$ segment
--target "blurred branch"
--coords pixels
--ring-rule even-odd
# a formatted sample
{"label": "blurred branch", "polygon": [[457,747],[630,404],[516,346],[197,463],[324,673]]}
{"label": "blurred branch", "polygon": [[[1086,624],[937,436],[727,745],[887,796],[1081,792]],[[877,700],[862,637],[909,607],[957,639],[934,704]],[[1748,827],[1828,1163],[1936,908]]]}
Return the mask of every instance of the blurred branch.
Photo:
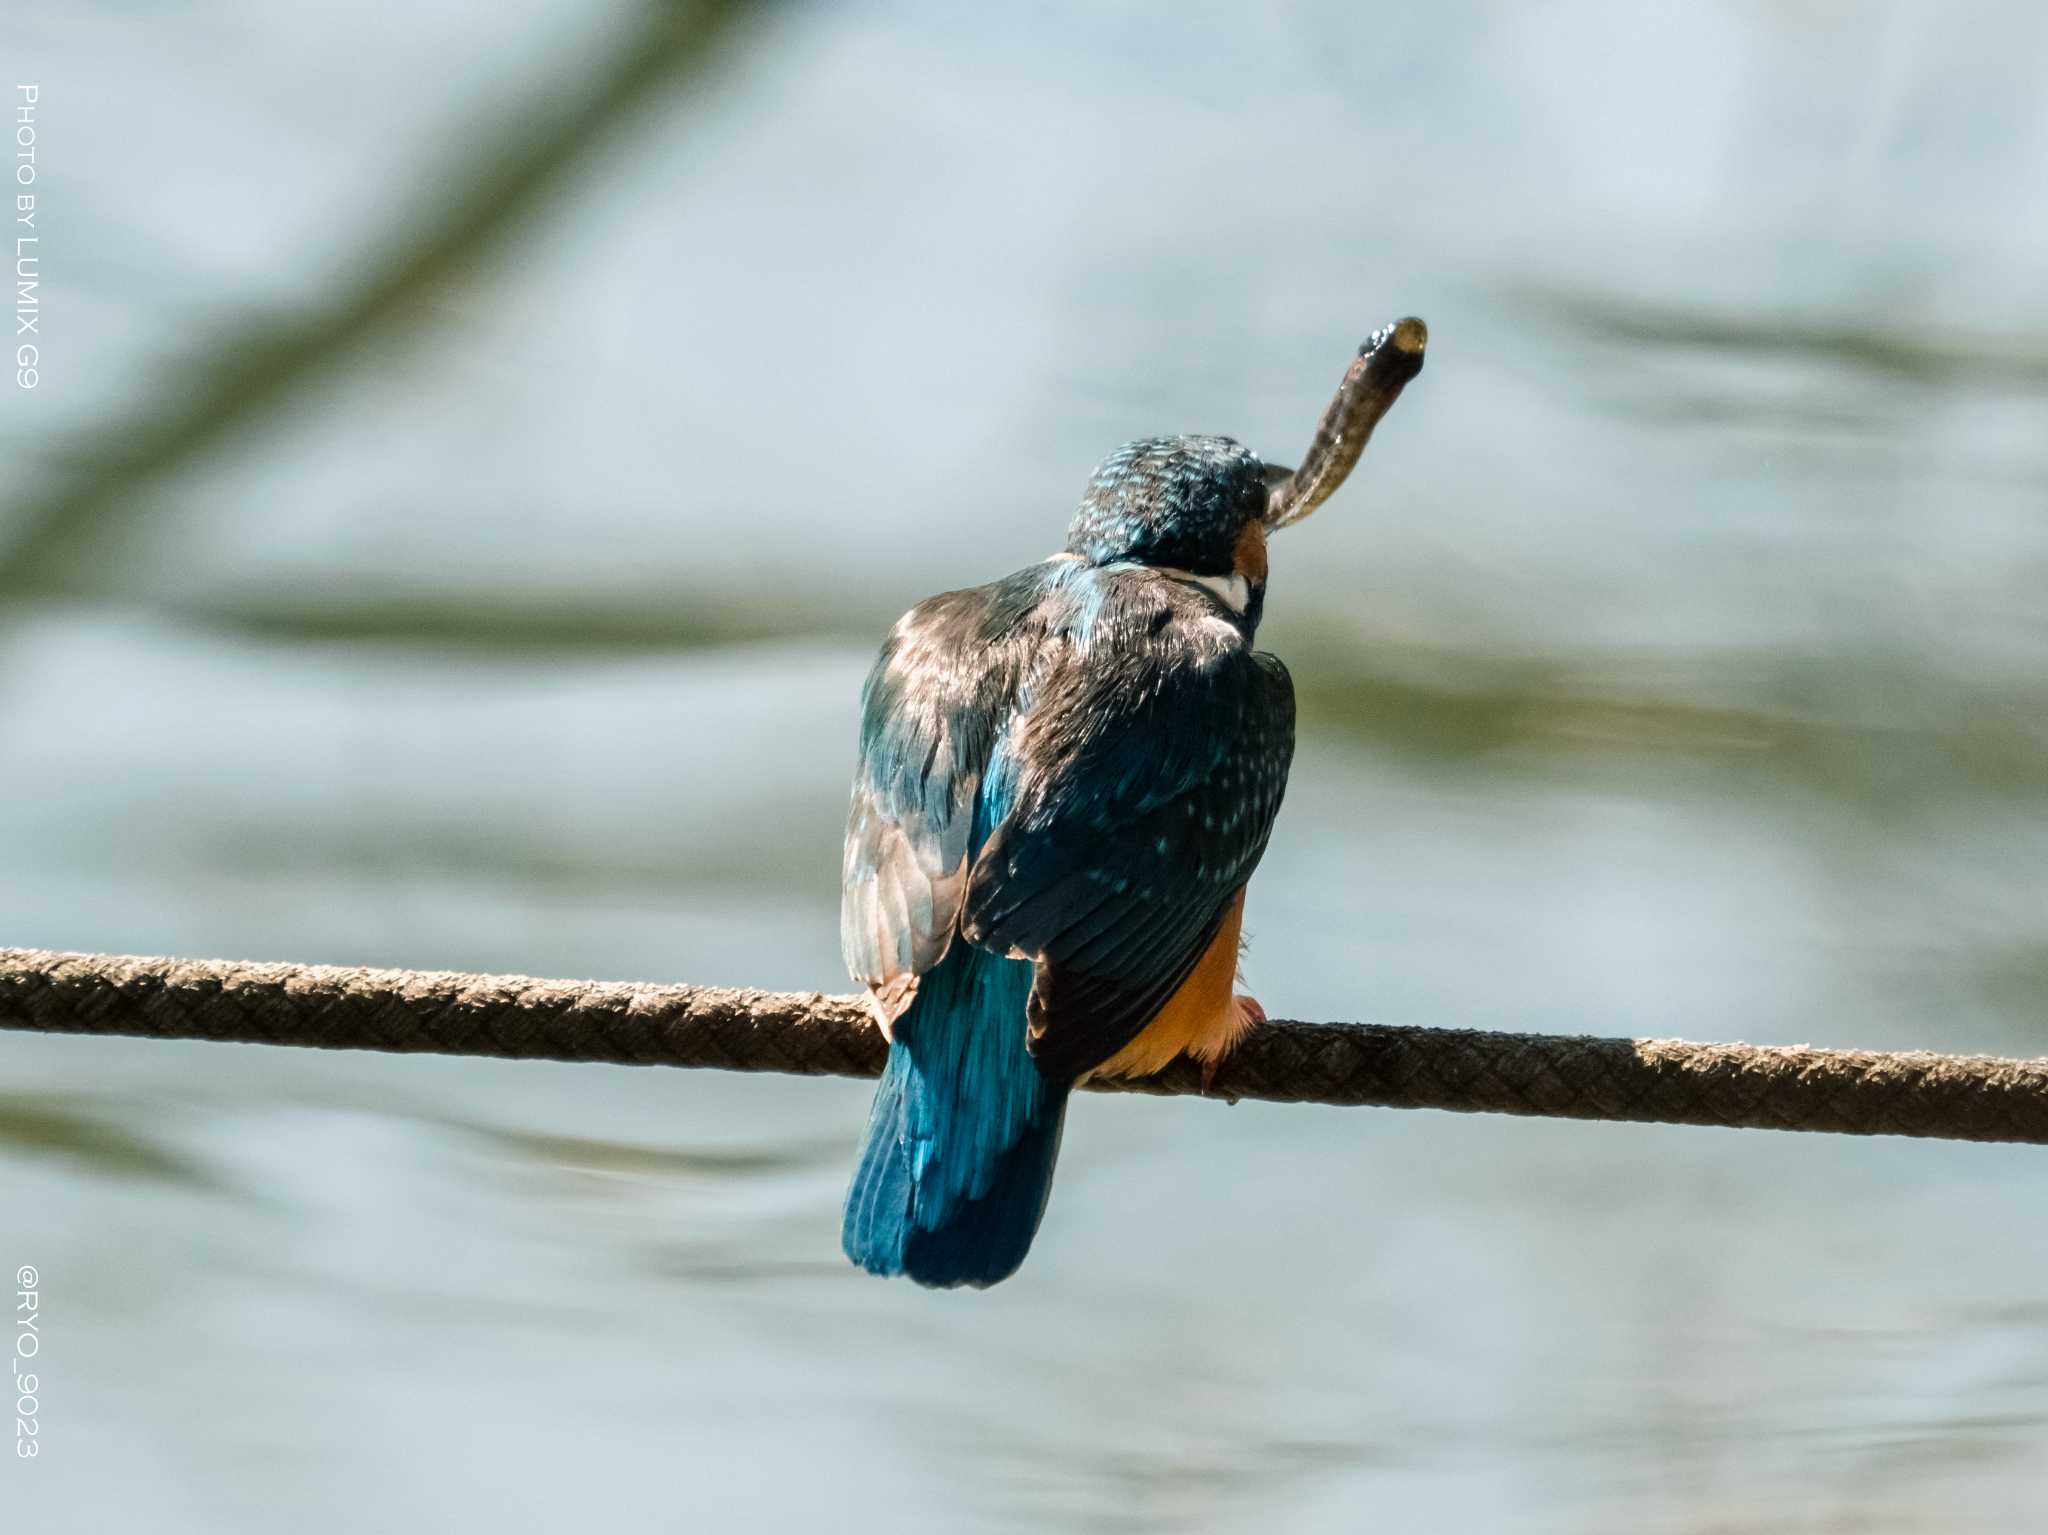
{"label": "blurred branch", "polygon": [[1931,790],[1947,794],[1968,781],[2014,793],[2048,791],[2048,698],[1952,691],[1943,695],[1898,677],[1885,701],[1898,712],[1891,718],[1860,718],[1759,703],[1719,704],[1662,688],[1684,678],[1651,678],[1633,685],[1604,683],[1596,677],[1504,663],[1458,676],[1357,668],[1312,677],[1295,667],[1304,731],[1334,731],[1401,756],[1528,767],[1531,753],[1556,761],[1652,755],[1801,779],[1835,791],[1903,790],[1924,779]]}
{"label": "blurred branch", "polygon": [[315,594],[273,589],[199,597],[178,597],[156,604],[159,610],[187,623],[268,644],[368,644],[403,647],[422,653],[485,652],[491,657],[663,654],[719,646],[793,639],[841,639],[864,646],[877,644],[892,615],[841,611],[814,601],[797,608],[773,591],[665,592],[630,590],[585,595],[557,590],[420,590],[340,577]]}
{"label": "blurred branch", "polygon": [[1523,655],[1435,647],[1401,635],[1372,634],[1281,619],[1272,622],[1272,647],[1290,661],[1304,730],[1342,733],[1376,750],[1436,762],[1513,767],[1624,757],[1655,757],[1804,782],[1831,794],[1889,804],[1922,792],[1942,796],[1969,782],[2007,792],[2048,793],[2048,690],[1956,675],[1939,664],[1890,666],[1844,654],[1609,655],[1560,653]]}
{"label": "blurred branch", "polygon": [[64,456],[86,466],[52,492],[15,508],[0,532],[0,597],[65,589],[65,554],[87,538],[104,539],[117,523],[140,512],[136,493],[234,428],[258,416],[329,367],[433,284],[450,278],[507,235],[540,203],[571,164],[655,96],[700,69],[747,5],[738,0],[657,1],[604,68],[578,92],[548,91],[517,119],[535,125],[530,135],[497,146],[471,173],[452,179],[452,201],[408,221],[423,231],[410,245],[375,264],[359,286],[326,308],[236,336],[191,370],[198,382],[162,399],[153,415],[100,430]]}
{"label": "blurred branch", "polygon": [[1522,286],[1525,303],[1562,327],[1609,342],[1633,347],[1652,346],[1825,361],[1910,383],[1956,382],[2048,389],[2048,352],[2042,345],[1971,334],[1897,314],[1869,318],[1818,319],[1802,315],[1757,316],[1660,305],[1619,296]]}
{"label": "blurred branch", "polygon": [[[1937,661],[1893,664],[1846,654],[1525,652],[1443,647],[1398,630],[1372,629],[1296,613],[1276,614],[1261,637],[1292,667],[1304,733],[1344,736],[1370,750],[1432,763],[1514,769],[1650,757],[1802,782],[1829,794],[1893,805],[1919,793],[1939,797],[1971,783],[2006,793],[2048,794],[2048,689],[1962,673]],[[182,621],[271,645],[365,645],[401,648],[411,655],[524,660],[658,655],[802,638],[869,652],[893,613],[858,594],[791,607],[776,591],[740,586],[680,597],[626,586],[580,592],[420,589],[363,579],[338,583],[346,597],[248,589],[174,600],[168,611]]]}

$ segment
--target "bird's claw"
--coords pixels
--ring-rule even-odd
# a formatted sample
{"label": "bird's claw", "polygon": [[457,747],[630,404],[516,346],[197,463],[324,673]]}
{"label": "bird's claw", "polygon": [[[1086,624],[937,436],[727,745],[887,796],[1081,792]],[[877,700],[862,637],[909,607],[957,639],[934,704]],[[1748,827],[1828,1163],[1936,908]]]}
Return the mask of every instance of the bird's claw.
{"label": "bird's claw", "polygon": [[[1262,1005],[1253,997],[1241,993],[1234,996],[1233,1003],[1238,1015],[1238,1026],[1232,1037],[1232,1046],[1254,1028],[1267,1022],[1267,1014]],[[1228,1047],[1213,1057],[1200,1061],[1200,1086],[1203,1096],[1212,1096],[1213,1083],[1228,1052]],[[1229,1102],[1236,1102],[1235,1096],[1225,1094]]]}

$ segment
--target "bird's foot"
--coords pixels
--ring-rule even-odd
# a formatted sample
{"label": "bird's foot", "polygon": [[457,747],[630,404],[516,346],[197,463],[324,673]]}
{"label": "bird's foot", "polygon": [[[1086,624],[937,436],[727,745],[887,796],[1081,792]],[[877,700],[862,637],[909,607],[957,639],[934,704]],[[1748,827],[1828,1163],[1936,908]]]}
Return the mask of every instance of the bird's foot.
{"label": "bird's foot", "polygon": [[1214,1079],[1231,1048],[1253,1029],[1267,1021],[1266,1011],[1256,999],[1246,994],[1239,993],[1232,999],[1236,1017],[1236,1026],[1227,1045],[1214,1056],[1201,1061],[1201,1090],[1204,1096],[1211,1095]]}

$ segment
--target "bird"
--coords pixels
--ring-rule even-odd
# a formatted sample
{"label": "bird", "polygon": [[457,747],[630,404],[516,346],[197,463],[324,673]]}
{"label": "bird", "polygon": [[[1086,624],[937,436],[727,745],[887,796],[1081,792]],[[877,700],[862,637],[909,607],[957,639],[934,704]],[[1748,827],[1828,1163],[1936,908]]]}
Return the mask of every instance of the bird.
{"label": "bird", "polygon": [[1235,991],[1247,883],[1267,846],[1292,763],[1296,707],[1287,667],[1254,646],[1268,587],[1268,534],[1306,518],[1353,469],[1375,425],[1421,368],[1428,330],[1412,316],[1377,330],[1357,351],[1299,469],[1271,466],[1227,435],[1154,436],[1120,446],[1094,472],[1059,553],[989,584],[938,594],[909,609],[888,634],[864,686],[842,871],[841,949],[889,1048],[842,1214],[842,1250],[858,1268],[935,1288],[986,1287],[1013,1275],[1033,1243],[1046,1206],[1071,1091],[1092,1076],[1149,1076],[1185,1053],[1202,1066],[1205,1091],[1225,1054],[1265,1017],[1259,1003]]}

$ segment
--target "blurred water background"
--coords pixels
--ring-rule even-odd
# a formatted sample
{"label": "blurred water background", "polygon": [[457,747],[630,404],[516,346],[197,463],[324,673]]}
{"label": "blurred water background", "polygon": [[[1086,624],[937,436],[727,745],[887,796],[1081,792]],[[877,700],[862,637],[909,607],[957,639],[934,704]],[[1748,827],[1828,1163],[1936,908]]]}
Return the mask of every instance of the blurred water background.
{"label": "blurred water background", "polygon": [[[674,27],[629,4],[130,7],[76,0],[11,16],[12,78],[39,82],[43,381],[0,411],[0,943],[840,990],[835,891],[857,685],[883,628],[919,596],[1001,574],[1054,548],[1092,464],[1133,435],[1220,430],[1292,462],[1358,339],[1397,313],[1429,318],[1432,359],[1339,499],[1277,545],[1265,642],[1293,666],[1305,719],[1289,803],[1251,897],[1251,984],[1277,1016],[2033,1054],[2048,1051],[2048,92],[2048,11],[2014,3],[1186,7],[811,5]],[[0,1260],[43,1272],[43,1458],[0,1470],[10,1530],[1284,1530],[1699,1531],[2037,1530],[2048,1513],[2048,1157],[2026,1149],[1180,1102],[1080,1102],[1040,1245],[1018,1280],[985,1295],[937,1296],[855,1275],[836,1254],[837,1203],[868,1093],[859,1083],[24,1037],[0,1038]]]}

